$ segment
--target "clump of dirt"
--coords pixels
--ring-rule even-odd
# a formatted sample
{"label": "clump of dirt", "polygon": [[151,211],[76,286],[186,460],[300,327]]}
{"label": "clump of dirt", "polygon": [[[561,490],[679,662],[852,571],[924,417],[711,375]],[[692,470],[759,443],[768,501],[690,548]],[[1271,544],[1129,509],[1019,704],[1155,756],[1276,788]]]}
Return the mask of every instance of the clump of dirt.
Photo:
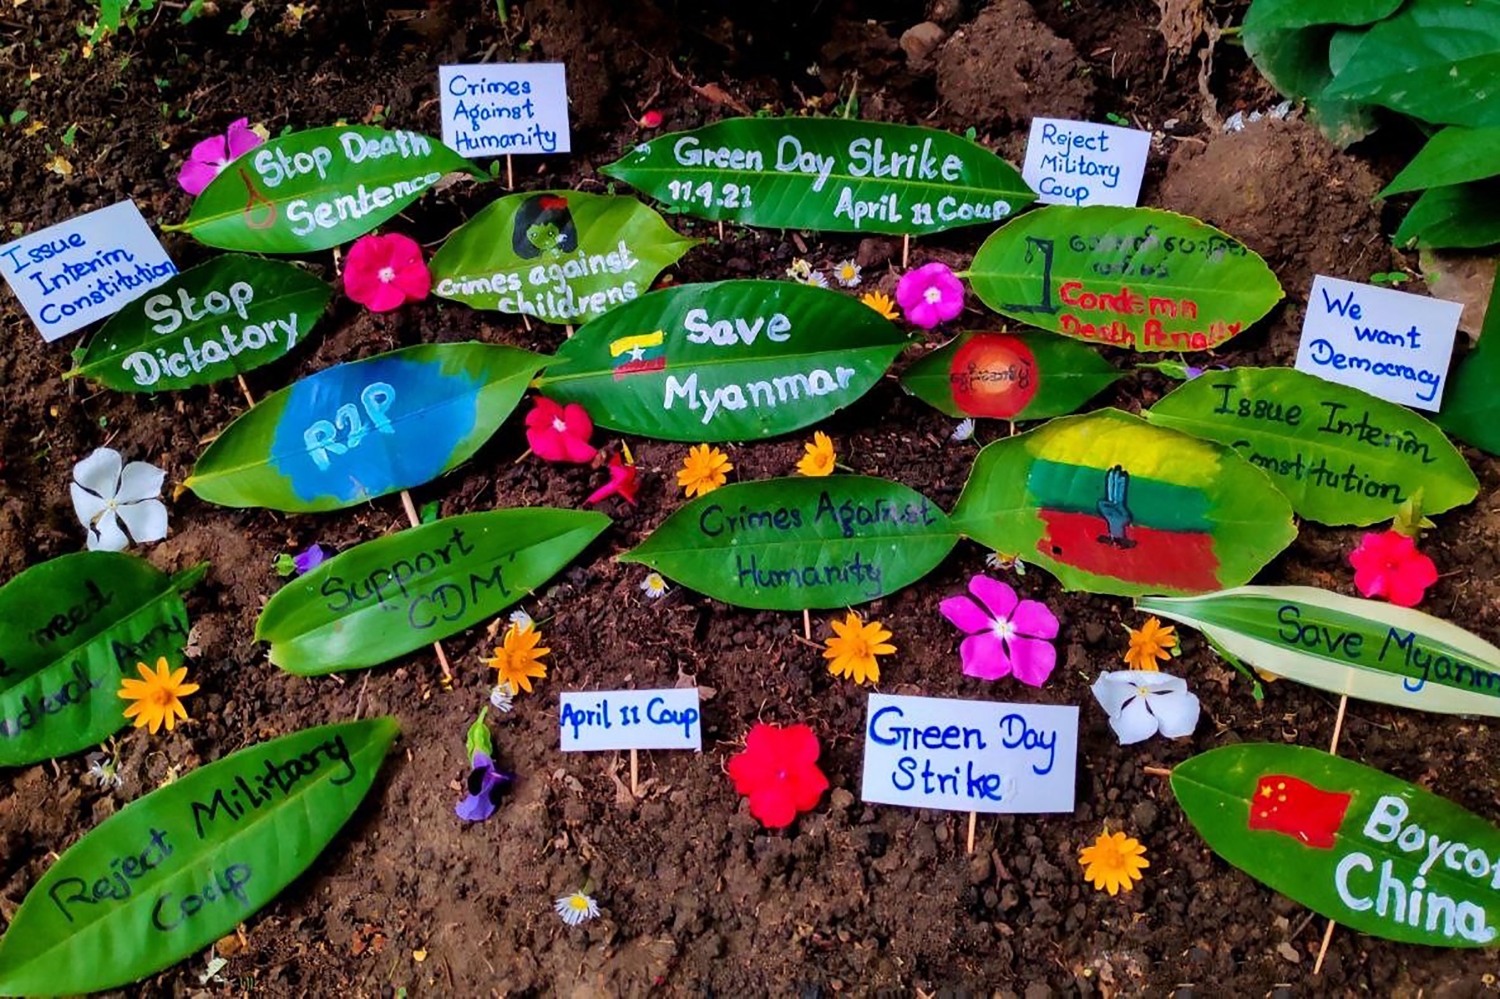
{"label": "clump of dirt", "polygon": [[1027,125],[1033,116],[1087,119],[1095,90],[1072,43],[1056,35],[1024,0],[998,0],[946,40],[937,56],[937,89],[941,98],[964,123],[983,129]]}
{"label": "clump of dirt", "polygon": [[1178,142],[1153,203],[1201,219],[1230,233],[1266,259],[1292,298],[1305,294],[1315,273],[1321,273],[1359,280],[1391,266],[1391,249],[1381,230],[1380,208],[1373,201],[1382,184],[1366,164],[1337,149],[1305,122],[1263,119],[1238,132],[1209,134],[1204,141]]}

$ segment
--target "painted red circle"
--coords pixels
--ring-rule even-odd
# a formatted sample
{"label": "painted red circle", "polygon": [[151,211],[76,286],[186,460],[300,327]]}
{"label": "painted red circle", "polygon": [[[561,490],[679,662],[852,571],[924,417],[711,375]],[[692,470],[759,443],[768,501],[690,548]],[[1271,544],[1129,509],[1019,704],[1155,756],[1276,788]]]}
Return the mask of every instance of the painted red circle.
{"label": "painted red circle", "polygon": [[976,334],[959,347],[953,357],[950,368],[950,387],[956,406],[966,414],[978,417],[1013,418],[1031,402],[1037,392],[1038,374],[1034,355],[1021,339],[1005,334]]}

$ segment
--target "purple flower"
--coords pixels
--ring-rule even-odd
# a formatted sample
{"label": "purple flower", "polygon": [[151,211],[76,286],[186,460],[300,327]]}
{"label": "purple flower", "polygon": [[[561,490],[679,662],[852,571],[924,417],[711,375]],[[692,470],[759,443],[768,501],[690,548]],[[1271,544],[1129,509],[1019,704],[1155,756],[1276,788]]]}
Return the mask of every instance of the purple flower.
{"label": "purple flower", "polygon": [[963,284],[948,266],[939,262],[933,262],[906,273],[899,280],[896,291],[896,298],[909,322],[925,329],[930,329],[959,315],[962,310],[965,292]]}
{"label": "purple flower", "polygon": [[948,597],[940,606],[941,613],[968,636],[962,641],[961,654],[964,674],[992,681],[1011,674],[1023,683],[1040,688],[1056,665],[1056,651],[1051,642],[1058,634],[1058,622],[1053,612],[1039,601],[1019,600],[1012,586],[981,574],[970,579],[969,589],[979,603],[965,596]]}
{"label": "purple flower", "polygon": [[292,558],[295,571],[300,575],[311,571],[323,563],[327,558],[327,554],[319,544],[314,543],[305,550]]}
{"label": "purple flower", "polygon": [[232,122],[226,133],[205,139],[195,145],[179,172],[178,183],[187,193],[197,196],[212,182],[229,162],[262,143],[262,138],[248,127],[248,119],[242,118]]}
{"label": "purple flower", "polygon": [[501,798],[509,791],[515,775],[503,772],[496,768],[490,756],[482,752],[474,752],[471,762],[473,767],[466,781],[468,796],[455,807],[456,814],[465,821],[476,822],[488,819],[498,808]]}

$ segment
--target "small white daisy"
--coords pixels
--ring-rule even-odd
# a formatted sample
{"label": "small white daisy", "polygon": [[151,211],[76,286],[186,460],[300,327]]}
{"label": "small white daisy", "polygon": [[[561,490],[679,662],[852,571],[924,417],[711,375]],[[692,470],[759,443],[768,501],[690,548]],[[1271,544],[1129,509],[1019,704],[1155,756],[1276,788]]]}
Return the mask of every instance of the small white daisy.
{"label": "small white daisy", "polygon": [[804,280],[803,283],[812,286],[822,288],[828,288],[828,279],[820,272],[815,272],[810,273]]}
{"label": "small white daisy", "polygon": [[788,277],[796,281],[805,282],[812,273],[811,265],[806,259],[798,257],[794,259],[785,272]]}
{"label": "small white daisy", "polygon": [[509,614],[509,622],[519,631],[524,631],[534,627],[535,623],[533,619],[528,613],[523,610],[518,608]]}
{"label": "small white daisy", "polygon": [[501,713],[510,713],[513,708],[513,692],[508,682],[502,682],[493,687],[490,693],[489,704]]}
{"label": "small white daisy", "polygon": [[853,259],[847,259],[836,264],[834,268],[834,275],[840,285],[847,288],[857,287],[861,282],[861,267]]}
{"label": "small white daisy", "polygon": [[123,784],[123,779],[118,771],[118,764],[111,758],[103,753],[92,753],[87,757],[88,765],[87,778],[101,788],[107,790],[120,788]]}
{"label": "small white daisy", "polygon": [[554,905],[554,910],[568,926],[576,926],[598,917],[600,913],[596,900],[580,891],[556,898]]}
{"label": "small white daisy", "polygon": [[651,572],[643,579],[639,585],[640,590],[645,594],[648,599],[655,600],[659,599],[667,593],[668,587],[665,579],[657,572]]}
{"label": "small white daisy", "polygon": [[972,418],[963,418],[955,427],[950,436],[950,439],[955,442],[964,442],[969,440],[973,435],[975,431],[975,420]]}

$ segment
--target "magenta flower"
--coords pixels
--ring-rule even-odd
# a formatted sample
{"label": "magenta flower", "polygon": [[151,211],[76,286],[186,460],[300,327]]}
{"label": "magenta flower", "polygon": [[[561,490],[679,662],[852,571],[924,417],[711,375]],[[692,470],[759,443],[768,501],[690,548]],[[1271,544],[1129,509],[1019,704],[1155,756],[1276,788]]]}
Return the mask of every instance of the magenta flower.
{"label": "magenta flower", "polygon": [[240,118],[232,123],[225,134],[213,136],[197,143],[179,171],[178,183],[189,194],[197,196],[213,181],[229,162],[262,143],[263,139],[248,127],[248,119]]}
{"label": "magenta flower", "polygon": [[426,298],[432,284],[430,273],[423,259],[421,247],[410,237],[397,233],[383,235],[365,235],[357,239],[346,254],[343,277],[345,291],[351,299],[364,305],[375,313],[391,311],[410,301],[418,301]]}
{"label": "magenta flower", "polygon": [[965,291],[962,282],[946,264],[933,262],[906,273],[899,280],[896,291],[896,298],[908,321],[925,329],[930,329],[959,315],[962,310]]}
{"label": "magenta flower", "polygon": [[1058,634],[1059,625],[1054,613],[1041,602],[1020,599],[1009,584],[981,575],[976,575],[970,579],[969,589],[979,603],[965,596],[946,598],[940,606],[941,613],[968,636],[960,645],[964,674],[992,681],[1011,674],[1023,683],[1040,688],[1056,665],[1056,651],[1051,642]]}

